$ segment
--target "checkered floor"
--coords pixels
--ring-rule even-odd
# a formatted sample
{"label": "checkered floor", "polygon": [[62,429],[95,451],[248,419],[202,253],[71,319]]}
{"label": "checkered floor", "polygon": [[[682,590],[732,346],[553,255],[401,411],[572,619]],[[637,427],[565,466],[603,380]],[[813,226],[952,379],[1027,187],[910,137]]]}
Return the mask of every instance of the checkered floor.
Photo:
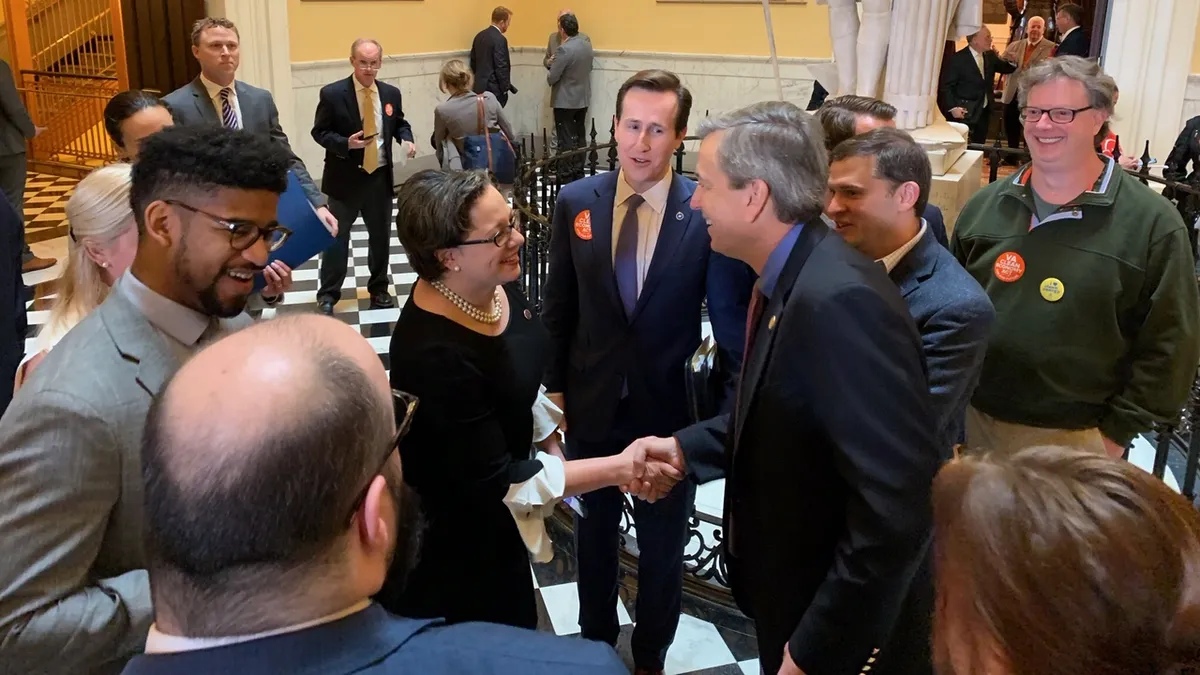
{"label": "checkered floor", "polygon": [[[750,623],[740,614],[687,598],[675,641],[668,654],[666,670],[668,675],[688,673],[719,675],[759,674],[757,652]],[[351,252],[341,300],[335,307],[335,317],[358,328],[374,348],[386,368],[390,369],[388,349],[393,326],[416,278],[396,237],[392,236],[390,265],[396,308],[371,310],[367,289],[367,233],[360,218],[351,234]],[[559,528],[551,530],[557,552],[552,563],[531,565],[532,575],[538,590],[539,629],[565,636],[579,634],[574,546],[569,532]],[[76,181],[30,174],[26,196],[26,218],[28,223],[52,223],[36,229],[48,233],[35,248],[39,254],[65,255],[65,217],[61,209]],[[314,259],[293,271],[294,284],[279,307],[262,310],[262,317],[269,318],[281,313],[315,312],[319,262]],[[36,332],[46,321],[55,296],[55,282],[62,270],[61,262],[52,269],[26,276],[26,283],[35,286],[35,300],[29,304],[30,329],[26,349],[34,352]],[[632,670],[629,640],[633,626],[636,583],[624,581],[618,611],[623,626],[616,649]]]}
{"label": "checkered floor", "polygon": [[26,238],[29,243],[44,242],[67,235],[65,205],[78,179],[60,177],[30,172],[27,176],[24,198],[24,215],[26,223]]}

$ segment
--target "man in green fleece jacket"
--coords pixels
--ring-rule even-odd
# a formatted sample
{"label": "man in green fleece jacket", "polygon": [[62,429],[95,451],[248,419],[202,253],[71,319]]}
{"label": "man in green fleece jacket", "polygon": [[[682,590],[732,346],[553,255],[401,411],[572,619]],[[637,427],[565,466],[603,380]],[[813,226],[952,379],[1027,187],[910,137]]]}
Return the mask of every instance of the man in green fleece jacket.
{"label": "man in green fleece jacket", "polygon": [[1119,456],[1135,435],[1179,414],[1196,374],[1200,354],[1198,297],[1193,258],[1184,224],[1169,202],[1093,151],[1093,137],[1113,110],[1115,82],[1094,63],[1078,57],[1059,57],[1030,68],[1022,79],[1019,97],[1024,133],[1033,161],[1013,176],[985,187],[964,207],[952,236],[951,251],[988,293],[997,312],[980,381],[967,415],[966,440],[971,449],[1011,452],[1028,445],[1068,445]]}

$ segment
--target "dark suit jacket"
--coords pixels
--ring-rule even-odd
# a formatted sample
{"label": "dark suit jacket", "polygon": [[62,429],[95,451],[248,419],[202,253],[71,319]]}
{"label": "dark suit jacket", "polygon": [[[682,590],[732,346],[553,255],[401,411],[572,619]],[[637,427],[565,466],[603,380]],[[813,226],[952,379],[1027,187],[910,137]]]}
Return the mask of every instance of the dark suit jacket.
{"label": "dark suit jacket", "polygon": [[[713,252],[704,216],[688,206],[696,184],[680,174],[674,175],[658,240],[633,316],[626,317],[615,280],[612,258],[613,207],[619,172],[612,171],[571,183],[562,188],[553,214],[549,274],[544,293],[543,321],[553,339],[545,382],[548,391],[565,393],[566,413],[572,436],[586,442],[603,442],[612,426],[625,378],[636,419],[629,422],[638,436],[667,436],[690,423],[685,387],[684,364],[701,343],[701,305],[705,298],[729,392],[740,364],[748,302],[754,273],[742,263]],[[581,237],[574,223],[583,211],[590,211],[590,239]]]}
{"label": "dark suit jacket", "polygon": [[928,585],[913,586],[912,579],[926,558],[931,535],[930,489],[933,477],[951,452],[937,447],[920,337],[900,293],[878,264],[863,257],[816,219],[804,225],[761,317],[745,366],[734,412],[677,432],[692,477],[701,483],[726,474],[724,521],[726,560],[734,596],[742,610],[756,620],[760,634],[789,635],[790,655],[807,675],[855,674],[873,657],[871,675],[931,672],[930,662],[899,655],[928,649],[928,633],[902,645],[889,642],[894,627],[929,621],[920,612],[900,613],[908,595],[932,596]]}
{"label": "dark suit jacket", "polygon": [[[990,50],[983,54],[984,74],[980,73],[969,47],[964,47],[953,55],[946,64],[944,75],[941,79],[938,98],[939,108],[947,119],[961,122],[970,126],[987,119],[994,96],[994,82],[996,73],[1005,74],[1015,72],[1016,66],[1001,59],[995,52]],[[967,112],[965,118],[959,121],[951,115],[949,111],[955,107],[963,107]]]}
{"label": "dark suit jacket", "polygon": [[940,208],[928,202],[922,216],[929,225],[929,229],[937,242],[948,249],[949,245],[946,227],[944,221],[944,217]]}
{"label": "dark suit jacket", "polygon": [[[271,138],[282,144],[291,157],[289,169],[295,172],[313,207],[325,206],[327,201],[312,179],[303,162],[292,150],[287,137],[280,126],[278,112],[272,96],[269,91],[235,80],[234,85],[242,118],[243,129],[253,132],[269,134]],[[199,76],[189,83],[162,98],[169,106],[176,124],[205,124],[222,125],[220,113],[216,109],[203,83]]]}
{"label": "dark suit jacket", "polygon": [[928,230],[924,237],[891,271],[890,276],[900,289],[920,333],[928,372],[932,406],[937,419],[937,437],[939,448],[951,448],[962,440],[967,405],[979,379],[991,327],[995,319],[995,311],[986,292],[957,261],[947,248],[938,244]]}
{"label": "dark suit jacket", "polygon": [[490,26],[475,35],[469,57],[469,65],[474,75],[474,83],[473,90],[477,93],[491,91],[502,105],[506,104],[509,92],[516,93],[516,89],[512,87],[509,48],[505,35],[495,26]]}
{"label": "dark suit jacket", "polygon": [[215,673],[313,675],[418,673],[422,675],[495,674],[557,675],[561,673],[580,673],[586,675],[619,675],[628,673],[612,649],[601,643],[561,637],[499,625],[472,623],[444,626],[439,621],[415,620],[392,616],[376,604],[369,608],[338,621],[295,632],[231,645],[188,652],[136,656],[125,669],[123,675],[207,675]]}
{"label": "dark suit jacket", "polygon": [[27,150],[27,139],[31,139],[35,136],[36,128],[25,107],[17,88],[13,73],[8,63],[0,60],[0,155],[24,154]]}
{"label": "dark suit jacket", "polygon": [[[361,189],[365,175],[361,169],[365,151],[361,149],[351,150],[348,145],[348,137],[363,130],[363,120],[360,113],[357,93],[358,85],[351,76],[325,86],[321,89],[313,127],[311,133],[315,141],[326,149],[322,186],[324,193],[336,199],[348,201]],[[378,130],[383,140],[383,151],[377,171],[386,171],[389,185],[393,185],[393,142],[414,141],[410,124],[405,120],[400,89],[376,79],[381,108],[382,128]]]}
{"label": "dark suit jacket", "polygon": [[1083,27],[1080,27],[1073,30],[1060,42],[1054,56],[1064,56],[1073,55],[1088,58],[1090,50],[1090,40]]}
{"label": "dark suit jacket", "polygon": [[[0,383],[12,382],[24,354],[27,325],[27,319],[22,272],[23,221],[4,195],[0,192]],[[2,416],[12,397],[12,387],[0,387],[0,416]]]}

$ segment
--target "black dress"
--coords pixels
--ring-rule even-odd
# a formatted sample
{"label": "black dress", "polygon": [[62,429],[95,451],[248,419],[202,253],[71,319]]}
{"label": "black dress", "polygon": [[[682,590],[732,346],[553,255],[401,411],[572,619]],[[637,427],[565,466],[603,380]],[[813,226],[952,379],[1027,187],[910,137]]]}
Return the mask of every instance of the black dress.
{"label": "black dress", "polygon": [[530,459],[533,432],[532,407],[538,393],[548,347],[548,335],[516,285],[505,286],[510,308],[509,324],[499,336],[486,336],[416,306],[410,297],[399,318],[390,345],[391,385],[421,399],[410,432],[400,446],[404,479],[419,495],[427,523],[416,565],[402,590],[388,582],[375,599],[392,613],[415,618],[444,617],[450,622],[483,621],[536,629],[537,613],[528,552],[503,498],[512,484],[526,481],[543,468],[540,462]]}

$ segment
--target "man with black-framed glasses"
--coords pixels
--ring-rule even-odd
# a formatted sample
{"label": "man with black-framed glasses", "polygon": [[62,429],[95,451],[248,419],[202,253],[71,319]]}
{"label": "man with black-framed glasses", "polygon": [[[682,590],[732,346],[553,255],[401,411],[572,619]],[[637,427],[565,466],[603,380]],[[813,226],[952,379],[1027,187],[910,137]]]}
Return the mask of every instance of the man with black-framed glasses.
{"label": "man with black-framed glasses", "polygon": [[275,222],[278,197],[286,189],[289,157],[285,149],[265,135],[203,125],[170,127],[145,140],[132,173],[130,199],[138,230],[138,251],[130,269],[120,277],[103,303],[70,331],[19,391],[0,422],[0,475],[5,476],[5,489],[0,495],[0,540],[7,542],[0,569],[0,671],[30,673],[115,673],[143,647],[152,616],[142,543],[141,434],[149,404],[175,370],[206,342],[252,323],[244,311],[257,275],[266,269],[269,251],[286,239],[286,227]]}
{"label": "man with black-framed glasses", "polygon": [[1074,56],[1056,57],[1030,68],[1022,79],[1019,97],[1021,121],[1033,161],[1014,175],[985,187],[965,205],[953,234],[950,249],[988,293],[997,312],[979,384],[966,415],[966,441],[972,449],[1008,452],[1034,445],[1072,446],[1120,457],[1136,435],[1150,430],[1155,423],[1175,419],[1186,401],[1200,358],[1200,305],[1190,244],[1184,224],[1169,202],[1094,150],[1094,137],[1113,112],[1117,85],[1095,62]]}
{"label": "man with black-framed glasses", "polygon": [[[185,675],[205,673],[422,674],[491,673],[613,675],[628,672],[608,646],[492,624],[466,623],[447,625],[440,619],[413,619],[390,614],[370,598],[387,580],[396,582],[412,565],[421,529],[419,510],[404,479],[399,449],[420,402],[411,395],[393,390],[374,348],[351,326],[322,316],[294,315],[263,323],[223,339],[200,352],[174,376],[148,414],[142,448],[147,560],[155,607],[144,656],[135,657],[124,672],[130,675]],[[264,399],[256,393],[268,389],[278,394]]]}

